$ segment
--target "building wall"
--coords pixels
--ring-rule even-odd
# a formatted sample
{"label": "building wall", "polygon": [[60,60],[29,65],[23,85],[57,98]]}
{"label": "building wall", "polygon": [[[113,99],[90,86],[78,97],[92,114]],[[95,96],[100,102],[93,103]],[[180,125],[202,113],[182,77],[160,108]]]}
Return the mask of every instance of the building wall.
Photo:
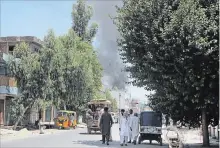
{"label": "building wall", "polygon": [[13,36],[9,37],[0,37],[0,51],[6,54],[9,54],[9,46],[16,46],[14,45],[18,44],[22,42],[25,42],[29,44],[29,45],[33,52],[34,51],[39,50],[42,46],[42,41],[41,41],[35,37],[31,36],[20,36],[22,37],[16,36]]}

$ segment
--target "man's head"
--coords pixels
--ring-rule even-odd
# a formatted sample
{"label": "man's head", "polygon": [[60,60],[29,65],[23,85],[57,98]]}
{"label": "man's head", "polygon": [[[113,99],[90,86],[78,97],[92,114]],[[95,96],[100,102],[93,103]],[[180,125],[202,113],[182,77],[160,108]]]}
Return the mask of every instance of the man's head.
{"label": "man's head", "polygon": [[121,109],[121,114],[123,115],[125,111],[124,109]]}
{"label": "man's head", "polygon": [[138,114],[136,113],[134,113],[134,116],[138,117]]}
{"label": "man's head", "polygon": [[108,112],[108,107],[104,107],[104,112]]}
{"label": "man's head", "polygon": [[130,114],[133,114],[133,110],[131,108],[129,111]]}

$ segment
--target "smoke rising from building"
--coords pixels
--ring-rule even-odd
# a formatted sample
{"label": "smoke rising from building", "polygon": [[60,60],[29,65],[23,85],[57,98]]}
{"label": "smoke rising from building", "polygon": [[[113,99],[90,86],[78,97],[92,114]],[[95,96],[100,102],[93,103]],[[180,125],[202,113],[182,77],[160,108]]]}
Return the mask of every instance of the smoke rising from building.
{"label": "smoke rising from building", "polygon": [[115,17],[116,13],[116,9],[115,6],[120,4],[123,2],[115,0],[107,1],[95,0],[97,1],[88,1],[88,4],[92,6],[94,11],[94,15],[93,16],[92,21],[96,21],[99,25],[99,31],[97,35],[96,39],[99,43],[98,52],[98,56],[101,63],[104,69],[104,72],[103,83],[109,87],[116,87],[120,90],[124,90],[125,89],[127,80],[128,80],[127,75],[128,74],[123,71],[124,69],[124,65],[119,55],[117,43],[117,39],[119,35],[119,34],[116,27],[113,23],[113,20],[109,17],[111,16]]}

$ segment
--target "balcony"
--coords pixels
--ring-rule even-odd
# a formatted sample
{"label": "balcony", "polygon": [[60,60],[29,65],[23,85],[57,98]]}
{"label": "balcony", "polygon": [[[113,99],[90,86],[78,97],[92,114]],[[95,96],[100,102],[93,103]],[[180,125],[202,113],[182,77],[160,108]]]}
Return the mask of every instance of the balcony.
{"label": "balcony", "polygon": [[10,77],[6,76],[1,75],[3,76],[1,76],[0,74],[0,86],[16,87],[17,87],[17,84],[15,78]]}
{"label": "balcony", "polygon": [[18,94],[18,90],[17,85],[15,78],[10,77],[6,76],[0,76],[0,94],[11,95],[16,95]]}

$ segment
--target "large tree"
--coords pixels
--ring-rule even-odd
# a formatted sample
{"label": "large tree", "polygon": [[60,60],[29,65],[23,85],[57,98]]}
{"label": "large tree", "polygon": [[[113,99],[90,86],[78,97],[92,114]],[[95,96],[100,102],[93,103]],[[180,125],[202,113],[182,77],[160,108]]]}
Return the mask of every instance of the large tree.
{"label": "large tree", "polygon": [[[93,98],[99,91],[101,87],[102,68],[99,62],[91,44],[83,41],[71,28],[66,35],[56,37],[54,33],[51,29],[46,37],[45,35],[44,46],[41,53],[43,64],[46,70],[44,74],[49,73],[48,80],[49,85],[44,90],[50,90],[51,92],[48,97],[52,97],[54,102],[59,108],[78,111],[76,112],[80,114],[84,112],[87,102]],[[45,58],[49,56],[51,58]]]}
{"label": "large tree", "polygon": [[86,5],[86,1],[84,0],[77,0],[77,4],[75,4],[73,5],[72,14],[72,20],[73,24],[72,28],[75,32],[81,39],[85,41],[92,42],[98,30],[98,25],[96,23],[92,23],[88,29],[89,22],[93,14],[93,10],[91,6]]}
{"label": "large tree", "polygon": [[218,5],[217,1],[188,0],[151,0],[147,1],[141,0],[137,2],[129,0],[124,2],[123,8],[118,8],[118,15],[115,22],[121,35],[119,41],[119,45],[122,57],[126,63],[132,64],[126,69],[131,73],[131,77],[134,78],[133,84],[139,86],[144,86],[148,90],[153,90],[157,92],[150,97],[151,106],[155,109],[168,113],[176,120],[180,120],[194,125],[199,124],[202,117],[203,133],[203,145],[209,145],[208,132],[208,124],[218,122],[218,112],[216,112],[219,105],[218,102],[218,74],[218,46],[219,42],[218,37]]}
{"label": "large tree", "polygon": [[41,98],[43,97],[44,93],[42,90],[44,83],[42,83],[42,77],[39,77],[41,68],[39,55],[36,53],[32,53],[31,48],[27,45],[29,44],[22,43],[19,45],[17,45],[14,51],[14,56],[10,58],[10,60],[8,64],[8,68],[12,77],[15,77],[19,90],[19,94],[16,99],[15,105],[19,105],[20,109],[17,118],[16,116],[16,121],[14,125],[15,130],[19,122],[23,119],[24,115],[27,111],[29,109]]}

